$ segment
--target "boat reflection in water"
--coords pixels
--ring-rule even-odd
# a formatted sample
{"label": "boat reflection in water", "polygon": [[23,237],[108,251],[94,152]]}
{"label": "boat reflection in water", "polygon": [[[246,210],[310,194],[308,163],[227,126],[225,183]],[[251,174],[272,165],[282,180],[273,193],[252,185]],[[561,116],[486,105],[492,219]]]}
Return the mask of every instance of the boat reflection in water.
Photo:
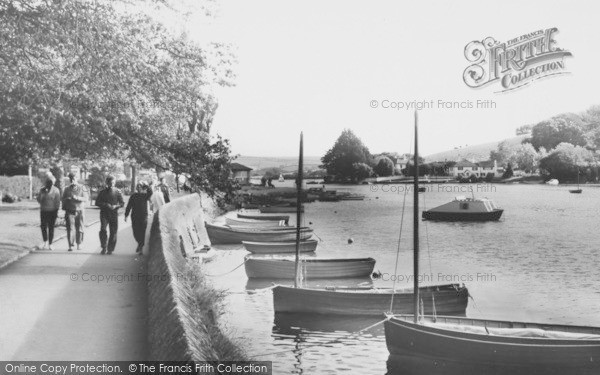
{"label": "boat reflection in water", "polygon": [[[383,314],[379,317],[334,316],[332,315],[320,315],[296,313],[274,313],[273,335],[286,335],[290,336],[311,333],[332,333],[339,332],[341,337],[351,338],[357,335],[366,334],[371,336],[383,338],[384,332],[382,323],[363,331],[366,327],[371,327],[385,318]],[[349,334],[356,333],[353,335]]]}
{"label": "boat reflection in water", "polygon": [[383,350],[366,358],[361,358],[348,353],[364,353],[374,347],[382,347],[384,340],[384,333],[381,323],[370,329],[362,330],[383,320],[384,316],[376,317],[329,316],[325,315],[286,313],[275,313],[274,318],[272,336],[278,349],[289,350],[293,355],[286,358],[285,367],[280,369],[273,368],[275,373],[316,374],[328,374],[347,373],[351,369],[351,373],[367,373],[385,362],[387,355]]}

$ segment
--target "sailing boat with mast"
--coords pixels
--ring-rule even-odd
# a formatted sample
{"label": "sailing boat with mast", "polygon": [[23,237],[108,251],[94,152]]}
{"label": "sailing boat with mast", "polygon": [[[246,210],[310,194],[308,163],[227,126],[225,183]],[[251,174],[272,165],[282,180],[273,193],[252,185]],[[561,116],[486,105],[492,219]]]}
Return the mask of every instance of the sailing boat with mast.
{"label": "sailing boat with mast", "polygon": [[580,172],[578,167],[577,172],[577,189],[570,189],[569,192],[572,193],[576,194],[580,194],[582,193],[582,189],[580,187],[580,183],[579,176]]}
{"label": "sailing boat with mast", "polygon": [[[273,288],[274,313],[302,313],[340,315],[378,316],[387,311],[399,313],[412,313],[413,289],[398,290],[394,288],[353,287],[340,287],[330,286],[322,288],[313,288],[301,287],[300,270],[301,263],[299,257],[299,238],[297,238],[296,246],[295,281],[294,287],[278,285]],[[468,292],[467,288],[458,284],[445,284],[423,287],[416,293],[436,302],[434,306],[428,307],[425,311],[431,312],[435,311],[449,315],[464,315],[468,302]],[[301,186],[302,172],[302,139],[301,137],[299,180],[298,186]],[[297,226],[301,220],[301,213],[297,211]],[[298,208],[301,203],[299,197]],[[417,189],[414,194],[419,194]]]}
{"label": "sailing boat with mast", "polygon": [[[299,255],[302,245],[300,241],[306,239],[302,237],[301,217],[302,207],[303,157],[303,136],[301,133],[300,142],[300,149],[299,164],[297,184],[297,196],[295,258],[294,260],[284,255],[274,255],[264,256],[250,255],[246,256],[244,264],[246,273],[248,278],[271,279],[281,279],[294,278],[298,284],[300,261]],[[303,274],[312,278],[363,278],[368,277],[372,274],[376,261],[372,258],[337,259],[314,258],[312,259],[303,259],[302,263],[304,270]]]}
{"label": "sailing boat with mast", "polygon": [[[386,342],[390,354],[396,358],[416,358],[431,359],[441,366],[441,362],[509,368],[535,368],[541,366],[553,370],[560,368],[579,373],[600,373],[600,327],[592,327],[516,322],[429,315],[421,315],[419,307],[422,297],[419,292],[418,277],[414,277],[414,287],[413,314],[394,315],[384,322]],[[418,226],[419,222],[417,193],[415,193],[414,228],[414,258],[413,271],[415,276],[419,274],[419,255]],[[418,173],[415,173],[414,192],[418,192]],[[417,143],[417,115],[415,111],[415,144]],[[415,163],[418,171],[418,159],[415,145]]]}

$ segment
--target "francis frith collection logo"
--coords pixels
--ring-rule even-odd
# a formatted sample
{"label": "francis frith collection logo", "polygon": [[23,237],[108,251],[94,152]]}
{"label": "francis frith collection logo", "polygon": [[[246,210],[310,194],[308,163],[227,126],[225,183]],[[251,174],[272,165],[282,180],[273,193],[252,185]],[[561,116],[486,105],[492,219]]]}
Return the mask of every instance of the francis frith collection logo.
{"label": "francis frith collection logo", "polygon": [[473,41],[466,45],[464,52],[466,59],[472,64],[465,69],[463,76],[464,81],[469,87],[478,88],[497,82],[501,87],[500,92],[507,91],[522,87],[538,79],[568,73],[565,69],[565,58],[573,55],[568,51],[557,47],[554,35],[558,32],[558,28],[550,28],[543,30],[537,30],[502,43],[489,36],[481,41]]}

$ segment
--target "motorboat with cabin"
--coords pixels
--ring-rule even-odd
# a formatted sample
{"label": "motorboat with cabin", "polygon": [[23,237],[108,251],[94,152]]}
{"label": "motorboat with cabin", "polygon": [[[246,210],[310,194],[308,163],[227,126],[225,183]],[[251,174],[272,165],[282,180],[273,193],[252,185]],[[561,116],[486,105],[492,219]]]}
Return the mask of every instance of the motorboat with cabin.
{"label": "motorboat with cabin", "polygon": [[487,198],[475,199],[477,198],[469,198],[462,196],[458,196],[452,201],[429,210],[423,211],[422,218],[426,220],[449,221],[498,221],[503,213],[503,209],[497,207],[493,201]]}

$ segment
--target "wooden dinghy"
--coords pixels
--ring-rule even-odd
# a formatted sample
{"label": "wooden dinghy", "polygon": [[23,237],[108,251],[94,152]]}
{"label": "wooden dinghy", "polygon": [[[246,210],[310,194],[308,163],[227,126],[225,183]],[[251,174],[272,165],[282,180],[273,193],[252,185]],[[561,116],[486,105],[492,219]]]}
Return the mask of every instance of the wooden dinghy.
{"label": "wooden dinghy", "polygon": [[536,366],[554,366],[578,368],[592,367],[600,372],[600,327],[590,327],[503,321],[441,316],[421,316],[418,323],[414,323],[414,315],[396,315],[384,323],[387,346],[390,354],[398,356],[417,356],[427,358],[434,358],[439,361],[474,363],[489,365]]}
{"label": "wooden dinghy", "polygon": [[275,220],[261,220],[245,219],[225,217],[225,222],[227,225],[234,226],[260,227],[285,227],[285,222],[282,220],[277,221]]}
{"label": "wooden dinghy", "polygon": [[[296,242],[259,242],[243,241],[245,248],[250,252],[256,254],[263,254],[286,253],[294,253],[296,250]],[[317,250],[318,240],[307,240],[300,242],[299,247],[299,252],[313,252]]]}
{"label": "wooden dinghy", "polygon": [[[296,288],[278,285],[273,290],[274,309],[276,313],[303,313],[337,315],[381,316],[383,312],[390,310],[390,304],[393,296],[393,312],[398,313],[412,313],[414,294],[412,288],[407,290],[397,290],[393,292],[392,288],[381,289],[369,287],[365,288],[356,287]],[[447,284],[443,285],[427,286],[419,288],[422,299],[429,302],[424,304],[425,312],[431,314],[433,310],[433,301],[435,301],[435,308],[438,313],[450,315],[464,315],[468,302],[468,292],[467,288],[458,284]]]}
{"label": "wooden dinghy", "polygon": [[[287,206],[272,206],[262,207],[258,210],[262,213],[293,213],[297,212],[297,208],[298,207],[289,205]],[[300,212],[304,212],[304,207],[300,207]]]}
{"label": "wooden dinghy", "polygon": [[[267,242],[279,242],[294,241],[296,238],[296,228],[260,228],[234,227],[205,223],[207,233],[212,244],[229,244],[242,243],[242,241]],[[314,229],[306,227],[300,228],[300,239],[305,240],[309,239]]]}
{"label": "wooden dinghy", "polygon": [[286,224],[288,224],[290,216],[288,215],[266,214],[258,214],[242,213],[238,213],[237,216],[238,218],[243,219],[261,220],[266,221],[277,221],[284,220]]}
{"label": "wooden dinghy", "polygon": [[[361,278],[368,277],[372,274],[376,259],[370,258],[340,259],[306,259],[301,259],[300,265],[304,279],[345,278]],[[250,255],[246,257],[245,265],[246,273],[249,278],[284,279],[295,279],[295,260],[291,257],[259,257]]]}

